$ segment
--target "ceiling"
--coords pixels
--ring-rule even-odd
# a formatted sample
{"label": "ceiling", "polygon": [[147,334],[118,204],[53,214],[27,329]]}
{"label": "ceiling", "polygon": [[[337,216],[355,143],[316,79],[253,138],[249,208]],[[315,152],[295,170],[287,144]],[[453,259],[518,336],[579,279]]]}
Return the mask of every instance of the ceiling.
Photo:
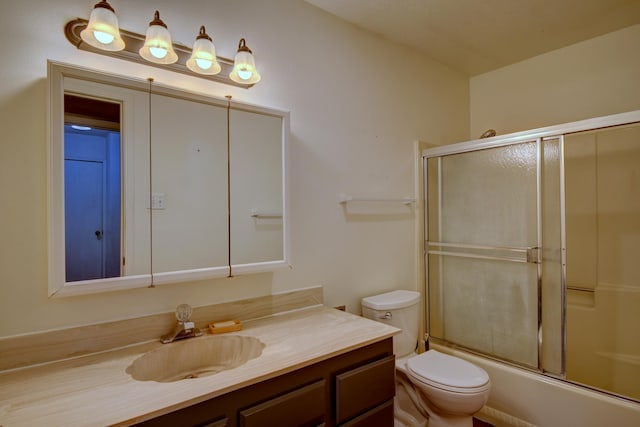
{"label": "ceiling", "polygon": [[620,29],[640,23],[640,0],[306,0],[307,2],[360,27],[394,41],[416,49],[444,64],[472,76],[486,72],[547,52]]}

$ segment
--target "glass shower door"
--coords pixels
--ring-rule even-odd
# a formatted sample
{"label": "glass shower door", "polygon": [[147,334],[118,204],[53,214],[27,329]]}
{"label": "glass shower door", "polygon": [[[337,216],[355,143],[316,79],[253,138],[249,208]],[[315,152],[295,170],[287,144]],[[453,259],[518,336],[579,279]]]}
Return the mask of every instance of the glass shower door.
{"label": "glass shower door", "polygon": [[425,163],[427,197],[426,246],[428,290],[428,330],[431,337],[535,369],[540,366],[540,318],[539,309],[540,287],[540,193],[540,140],[428,158]]}

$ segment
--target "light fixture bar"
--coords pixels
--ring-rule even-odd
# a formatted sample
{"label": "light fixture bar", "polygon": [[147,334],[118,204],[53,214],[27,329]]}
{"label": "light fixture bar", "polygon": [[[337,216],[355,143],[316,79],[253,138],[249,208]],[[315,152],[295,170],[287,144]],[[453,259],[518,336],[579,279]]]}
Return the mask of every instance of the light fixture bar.
{"label": "light fixture bar", "polygon": [[217,59],[222,69],[219,74],[212,75],[198,74],[193,72],[186,67],[186,62],[191,56],[192,50],[189,48],[180,44],[172,43],[174,49],[178,57],[178,61],[172,64],[159,64],[148,62],[139,55],[139,49],[143,46],[145,39],[145,35],[134,33],[126,30],[120,29],[120,34],[125,43],[124,49],[119,51],[107,51],[95,48],[83,41],[79,33],[86,28],[88,23],[86,19],[78,18],[68,22],[65,26],[65,35],[68,41],[79,49],[103,55],[119,58],[138,63],[184,74],[191,76],[210,80],[242,88],[250,88],[254,84],[244,84],[233,81],[228,77],[233,68],[234,64],[232,60],[217,55]]}

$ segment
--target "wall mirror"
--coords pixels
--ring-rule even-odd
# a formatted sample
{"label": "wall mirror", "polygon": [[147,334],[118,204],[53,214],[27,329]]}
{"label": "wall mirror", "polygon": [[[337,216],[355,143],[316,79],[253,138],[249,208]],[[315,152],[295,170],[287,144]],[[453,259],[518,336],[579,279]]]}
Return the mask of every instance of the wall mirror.
{"label": "wall mirror", "polygon": [[193,93],[140,80],[98,72],[51,61],[48,68],[49,98],[49,294],[59,296],[92,293],[273,270],[289,265],[286,179],[288,112]]}

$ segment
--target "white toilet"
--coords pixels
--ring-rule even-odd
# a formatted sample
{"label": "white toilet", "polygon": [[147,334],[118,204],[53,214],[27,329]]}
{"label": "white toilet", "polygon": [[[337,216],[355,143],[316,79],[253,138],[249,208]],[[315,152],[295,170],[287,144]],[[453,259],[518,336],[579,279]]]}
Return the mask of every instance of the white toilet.
{"label": "white toilet", "polygon": [[482,369],[464,360],[433,350],[417,355],[415,351],[417,345],[420,316],[420,293],[412,291],[398,290],[362,299],[362,309],[364,317],[387,323],[403,331],[392,339],[396,358],[396,377],[395,426],[403,427],[472,427],[473,423],[472,415],[482,409],[488,398],[491,384],[488,374]]}

